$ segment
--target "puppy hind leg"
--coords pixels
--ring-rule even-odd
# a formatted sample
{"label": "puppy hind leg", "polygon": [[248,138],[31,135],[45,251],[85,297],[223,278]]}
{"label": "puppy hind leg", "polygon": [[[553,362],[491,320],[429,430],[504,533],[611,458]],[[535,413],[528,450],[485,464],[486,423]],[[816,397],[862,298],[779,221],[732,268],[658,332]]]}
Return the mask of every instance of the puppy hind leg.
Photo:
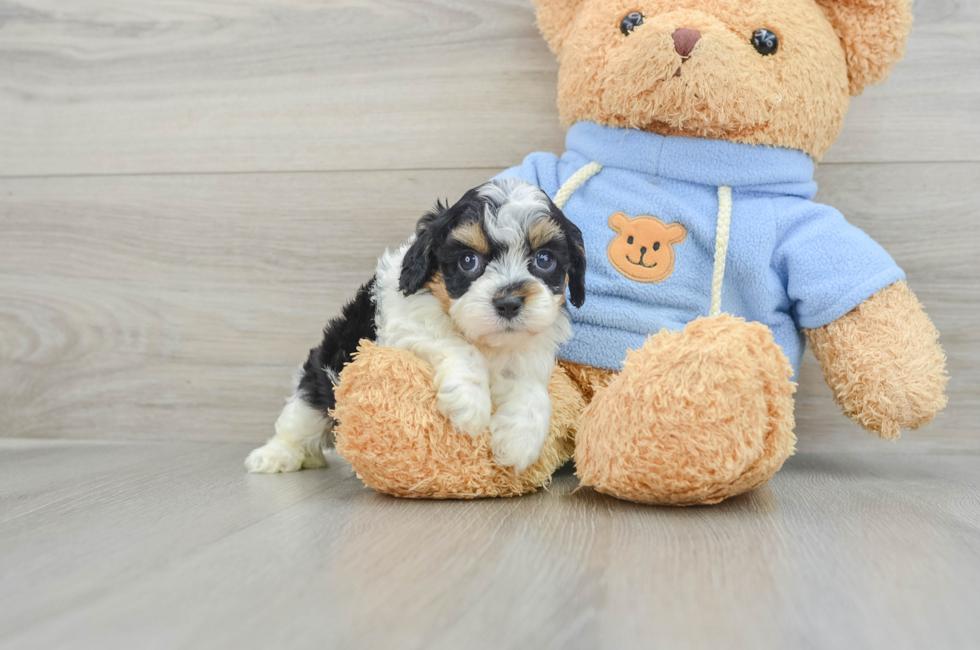
{"label": "puppy hind leg", "polygon": [[293,472],[303,468],[318,468],[327,465],[323,453],[324,447],[333,447],[333,433],[334,421],[327,415],[335,406],[334,390],[344,365],[352,360],[360,339],[376,339],[375,307],[372,296],[375,282],[374,277],[360,288],[354,298],[345,305],[340,315],[330,320],[324,329],[322,343],[312,349],[297,378],[295,394],[287,401],[275,425],[275,436],[248,456],[244,464],[251,473]]}
{"label": "puppy hind leg", "polygon": [[270,473],[298,471],[303,468],[318,468],[326,466],[323,449],[330,441],[334,422],[326,414],[310,405],[299,394],[294,394],[287,402],[275,424],[275,435],[264,445],[252,451],[245,461],[245,466],[251,473]]}

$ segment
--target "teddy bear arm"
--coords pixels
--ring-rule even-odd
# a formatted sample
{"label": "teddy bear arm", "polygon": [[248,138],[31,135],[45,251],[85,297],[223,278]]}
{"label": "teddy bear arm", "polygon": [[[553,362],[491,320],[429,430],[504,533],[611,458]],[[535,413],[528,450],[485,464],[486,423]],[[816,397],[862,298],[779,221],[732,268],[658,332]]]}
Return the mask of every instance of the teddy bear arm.
{"label": "teddy bear arm", "polygon": [[946,403],[945,388],[947,380],[944,354],[938,340],[939,334],[918,300],[905,283],[900,281],[882,289],[851,311],[828,325],[804,331],[838,405],[842,407],[846,415],[866,429],[885,439],[898,439],[901,429],[915,429],[930,422]]}
{"label": "teddy bear arm", "polygon": [[488,436],[475,437],[459,433],[439,411],[432,367],[409,351],[379,346],[363,340],[353,361],[344,367],[336,391],[335,425],[336,449],[366,485],[380,492],[408,498],[470,498],[521,495],[546,485],[554,471],[571,458],[580,415],[586,405],[581,392],[561,367],[555,370],[548,385],[552,403],[549,435],[536,462],[518,475],[513,468],[494,464]]}

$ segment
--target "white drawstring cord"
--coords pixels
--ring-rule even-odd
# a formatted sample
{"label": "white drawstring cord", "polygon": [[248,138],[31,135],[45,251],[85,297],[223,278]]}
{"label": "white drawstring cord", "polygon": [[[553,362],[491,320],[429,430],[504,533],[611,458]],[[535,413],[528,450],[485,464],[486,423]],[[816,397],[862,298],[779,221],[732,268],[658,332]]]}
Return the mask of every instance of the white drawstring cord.
{"label": "white drawstring cord", "polygon": [[[721,296],[729,241],[732,206],[732,191],[730,186],[718,186],[718,206],[713,274],[712,278],[711,301],[709,316],[719,316],[721,312]],[[564,183],[555,195],[552,202],[561,210],[574,192],[602,169],[602,165],[593,161],[579,169]]]}
{"label": "white drawstring cord", "polygon": [[717,316],[721,314],[721,294],[729,240],[732,205],[731,186],[718,186],[718,201],[719,205],[717,219],[714,264],[712,280],[712,295],[709,316]]}
{"label": "white drawstring cord", "polygon": [[559,209],[563,209],[565,204],[576,190],[602,169],[602,165],[593,161],[584,166],[578,170],[570,177],[566,181],[557,192],[553,198],[553,202]]}

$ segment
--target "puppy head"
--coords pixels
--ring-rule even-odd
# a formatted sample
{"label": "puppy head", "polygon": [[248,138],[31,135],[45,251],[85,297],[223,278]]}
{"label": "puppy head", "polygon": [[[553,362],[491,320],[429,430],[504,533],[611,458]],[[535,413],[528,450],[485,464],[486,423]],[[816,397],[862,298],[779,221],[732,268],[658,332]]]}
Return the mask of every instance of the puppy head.
{"label": "puppy head", "polygon": [[561,212],[539,188],[517,179],[506,179],[487,183],[469,191],[455,204],[447,208],[440,203],[418,222],[415,240],[403,258],[399,289],[407,296],[425,288],[438,298],[457,327],[468,339],[491,345],[513,334],[542,332],[553,325],[561,312],[567,286],[573,306],[581,306],[585,298],[584,274],[586,266],[581,232]]}

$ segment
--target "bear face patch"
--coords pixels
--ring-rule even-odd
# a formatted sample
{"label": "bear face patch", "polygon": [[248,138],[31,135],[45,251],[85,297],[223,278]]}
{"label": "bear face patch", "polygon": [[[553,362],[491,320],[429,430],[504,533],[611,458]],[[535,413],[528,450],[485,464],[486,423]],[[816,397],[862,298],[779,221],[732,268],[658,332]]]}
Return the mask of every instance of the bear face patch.
{"label": "bear face patch", "polygon": [[624,212],[615,212],[609,217],[608,225],[617,234],[608,245],[607,256],[610,262],[617,271],[626,277],[637,282],[656,283],[667,279],[673,272],[675,260],[674,245],[683,242],[687,235],[686,227],[678,223],[666,224],[656,217],[645,215],[629,218]]}

